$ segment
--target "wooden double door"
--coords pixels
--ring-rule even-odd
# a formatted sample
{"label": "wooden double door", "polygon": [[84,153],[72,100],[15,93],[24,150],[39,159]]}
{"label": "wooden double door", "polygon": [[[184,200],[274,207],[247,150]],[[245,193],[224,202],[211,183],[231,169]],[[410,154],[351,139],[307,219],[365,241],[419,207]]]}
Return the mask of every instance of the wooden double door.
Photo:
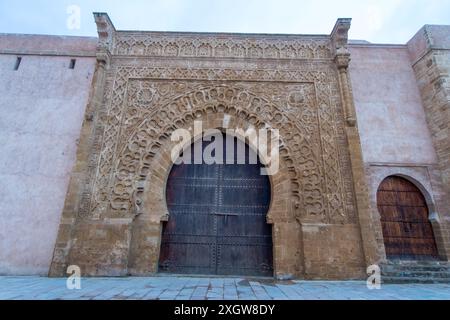
{"label": "wooden double door", "polygon": [[[269,177],[260,174],[261,164],[258,158],[256,164],[249,164],[253,151],[239,140],[234,139],[232,156],[235,164],[188,164],[174,165],[167,182],[166,199],[170,215],[169,220],[163,227],[159,265],[159,271],[165,273],[219,275],[273,276],[272,237],[272,227],[266,223],[266,219],[271,197]],[[236,164],[238,151],[245,149],[245,164]],[[223,148],[223,163],[227,156],[230,161],[230,153],[225,142]],[[212,142],[200,141],[200,149],[204,150]]]}
{"label": "wooden double door", "polygon": [[424,197],[420,190],[411,182],[401,177],[396,176],[392,176],[385,179],[380,186],[377,193],[377,204],[381,219],[382,229],[387,259],[417,260],[433,260],[438,258],[438,254],[433,231],[432,226],[428,218],[429,214],[428,208]]}

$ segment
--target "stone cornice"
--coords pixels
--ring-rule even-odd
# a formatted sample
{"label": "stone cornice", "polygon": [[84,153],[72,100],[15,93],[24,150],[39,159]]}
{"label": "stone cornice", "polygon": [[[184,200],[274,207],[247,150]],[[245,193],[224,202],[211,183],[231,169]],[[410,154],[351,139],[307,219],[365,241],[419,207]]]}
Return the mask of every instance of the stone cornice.
{"label": "stone cornice", "polygon": [[347,48],[348,44],[348,34],[351,24],[351,18],[339,18],[336,23],[331,34],[331,43],[334,56],[339,55],[346,55],[348,52]]}
{"label": "stone cornice", "polygon": [[83,51],[60,51],[54,50],[56,51],[36,50],[30,50],[10,49],[0,49],[0,55],[7,55],[30,56],[50,56],[73,57],[96,57],[95,51],[92,51],[91,53]]}
{"label": "stone cornice", "polygon": [[98,50],[111,53],[111,57],[117,56],[126,57],[167,57],[194,58],[209,58],[266,59],[292,60],[299,59],[333,59],[336,46],[341,44],[341,38],[346,36],[345,30],[351,19],[339,19],[331,35],[302,35],[280,34],[254,34],[220,33],[178,32],[130,31],[117,31],[106,13],[94,13],[99,36],[99,43]]}
{"label": "stone cornice", "polygon": [[0,34],[0,54],[9,55],[19,55],[50,56],[61,56],[84,57],[93,57],[96,53],[97,39],[92,37],[59,36],[47,35],[25,34]]}

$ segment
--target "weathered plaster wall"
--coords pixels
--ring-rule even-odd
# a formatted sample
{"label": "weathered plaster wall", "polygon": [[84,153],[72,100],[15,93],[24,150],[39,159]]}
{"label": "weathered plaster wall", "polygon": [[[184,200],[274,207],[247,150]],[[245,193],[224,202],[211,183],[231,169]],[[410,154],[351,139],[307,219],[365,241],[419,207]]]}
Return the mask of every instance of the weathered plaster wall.
{"label": "weathered plaster wall", "polygon": [[[0,233],[0,274],[16,275],[47,274],[49,269],[69,179],[75,157],[80,130],[94,72],[96,39],[46,36],[0,35]],[[23,57],[19,70],[14,71],[17,55]],[[77,59],[74,71],[68,68],[71,58]]]}
{"label": "weathered plaster wall", "polygon": [[429,164],[436,163],[436,154],[434,150],[429,129],[428,129],[419,91],[409,57],[408,49],[404,46],[397,46],[393,47],[370,45],[362,46],[354,45],[349,47],[351,54],[350,73],[357,117],[362,143],[364,162],[369,163],[424,163]]}

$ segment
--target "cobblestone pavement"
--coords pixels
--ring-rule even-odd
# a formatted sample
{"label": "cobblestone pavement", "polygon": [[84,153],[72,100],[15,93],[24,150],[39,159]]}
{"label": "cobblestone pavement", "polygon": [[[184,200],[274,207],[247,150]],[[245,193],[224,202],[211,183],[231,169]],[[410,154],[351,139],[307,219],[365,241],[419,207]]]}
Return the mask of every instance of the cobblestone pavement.
{"label": "cobblestone pavement", "polygon": [[377,300],[381,299],[396,300],[400,299],[404,300],[417,299],[423,300],[434,299],[441,299],[450,300],[450,284],[383,284],[380,290],[369,290],[364,281],[276,281],[269,279],[186,277],[164,276],[166,277],[138,278],[86,278],[81,280],[81,290],[68,290],[66,286],[66,279],[59,279],[39,277],[0,277],[0,300],[16,299],[49,300],[61,299],[66,300],[93,299],[107,300],[111,299],[154,300],[202,300],[206,299],[217,300],[285,300],[289,299],[298,300],[345,300],[349,299],[358,300]]}

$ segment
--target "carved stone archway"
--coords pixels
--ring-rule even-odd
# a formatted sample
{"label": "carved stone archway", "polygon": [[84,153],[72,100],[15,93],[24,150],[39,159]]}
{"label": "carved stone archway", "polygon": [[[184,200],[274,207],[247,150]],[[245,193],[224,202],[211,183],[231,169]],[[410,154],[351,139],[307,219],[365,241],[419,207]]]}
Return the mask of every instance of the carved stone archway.
{"label": "carved stone archway", "polygon": [[[123,149],[123,153],[141,151],[141,156],[144,161],[140,161],[139,175],[132,196],[133,202],[133,210],[136,215],[132,228],[129,259],[128,266],[130,274],[139,275],[151,274],[156,272],[160,244],[161,222],[168,220],[168,212],[165,200],[165,189],[168,176],[172,167],[171,154],[173,148],[177,143],[171,141],[169,131],[161,130],[159,135],[152,140],[157,142],[149,148],[134,148],[134,146],[142,146],[143,134],[139,135],[139,130],[145,126],[147,120],[143,120],[137,127],[127,147]],[[275,273],[280,275],[288,273],[298,275],[302,273],[302,251],[300,226],[297,222],[299,210],[298,174],[292,165],[294,161],[283,139],[280,149],[280,167],[277,173],[270,177],[273,197],[271,206],[267,218],[268,222],[274,225],[273,231],[274,245],[274,261]],[[183,129],[192,129],[194,121],[201,121],[204,131],[211,129],[235,129],[262,128],[273,127],[268,123],[263,121],[258,114],[231,105],[232,101],[218,99],[209,101],[198,108],[191,109],[186,108],[172,120],[167,120],[171,123],[170,130]],[[288,242],[286,237],[279,233],[286,228],[279,228],[277,224],[289,224],[291,231],[290,239],[295,238],[299,242],[293,246],[292,241]],[[137,179],[128,175],[118,175],[116,179],[119,190],[123,191],[124,179]],[[124,162],[119,162],[116,171],[120,174],[127,166]],[[203,90],[217,90],[216,86],[203,88]],[[293,256],[299,257],[295,261],[291,259],[290,263],[285,262]],[[117,203],[115,207],[119,208],[125,204]],[[278,112],[274,106],[271,112]],[[217,91],[228,89],[223,87]],[[122,155],[119,159],[127,159]],[[148,242],[149,237],[154,239]]]}
{"label": "carved stone archway", "polygon": [[[262,128],[271,128],[280,129],[282,142],[280,154],[288,163],[292,195],[299,201],[300,186],[298,170],[294,165],[294,160],[290,154],[290,149],[302,148],[306,152],[310,153],[311,143],[299,144],[299,140],[306,136],[290,117],[285,114],[269,100],[241,88],[227,85],[213,85],[211,86],[203,86],[194,91],[188,92],[165,105],[140,121],[133,127],[117,157],[118,161],[114,171],[116,173],[113,178],[111,205],[114,210],[129,210],[129,200],[137,189],[142,188],[142,184],[152,170],[160,164],[153,161],[168,146],[174,145],[170,140],[171,133],[176,130],[192,128],[194,120],[202,121],[204,129],[223,128],[239,128],[245,130],[250,127],[257,129]],[[287,146],[292,141],[296,142],[292,147]]]}
{"label": "carved stone archway", "polygon": [[408,179],[394,175],[384,179],[377,191],[377,206],[381,219],[384,243],[386,255],[389,260],[434,260],[438,258],[438,251],[435,239],[434,231],[429,218],[430,212],[425,197],[420,189]]}
{"label": "carved stone archway", "polygon": [[400,177],[408,181],[418,188],[424,197],[428,208],[429,216],[437,246],[439,257],[444,260],[447,259],[448,254],[445,247],[442,240],[443,236],[441,224],[441,220],[439,216],[436,202],[433,196],[433,188],[429,178],[428,169],[423,167],[401,168],[396,166],[388,167],[382,167],[376,166],[377,170],[372,172],[372,178],[370,188],[370,197],[373,209],[374,230],[376,230],[377,238],[377,246],[380,253],[380,262],[385,263],[389,261],[386,255],[381,223],[381,216],[379,211],[377,208],[377,190],[384,180],[389,177]]}

